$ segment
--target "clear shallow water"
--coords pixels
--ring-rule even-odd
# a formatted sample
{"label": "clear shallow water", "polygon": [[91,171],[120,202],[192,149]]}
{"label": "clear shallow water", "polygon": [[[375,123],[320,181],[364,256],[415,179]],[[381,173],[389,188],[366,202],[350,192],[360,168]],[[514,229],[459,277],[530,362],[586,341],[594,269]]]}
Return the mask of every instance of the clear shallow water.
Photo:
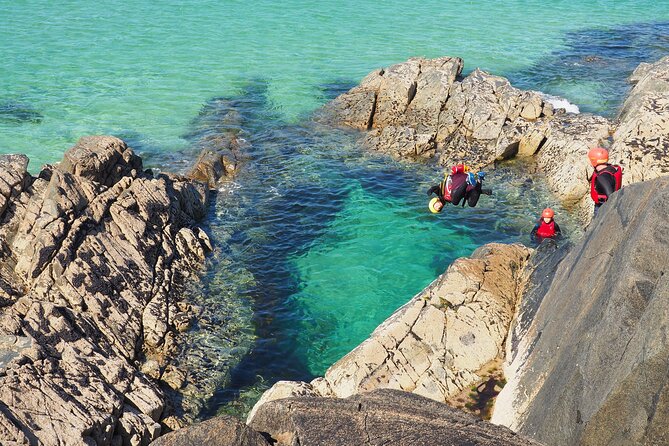
{"label": "clear shallow water", "polygon": [[[311,0],[194,2],[160,1],[54,2],[41,0],[22,2],[0,2],[0,153],[21,152],[30,155],[34,172],[42,163],[55,161],[82,135],[104,133],[124,137],[150,154],[187,148],[189,125],[203,103],[215,96],[238,94],[249,79],[266,79],[269,104],[283,121],[296,122],[324,102],[329,85],[353,84],[373,69],[420,55],[428,57],[455,55],[465,58],[467,71],[477,67],[512,76],[560,51],[570,52],[583,41],[570,37],[582,30],[598,30],[606,36],[609,28],[620,30],[639,22],[669,20],[669,4],[652,0],[564,0],[466,1],[382,2],[341,0],[325,4]],[[527,79],[522,85],[566,94],[571,101],[597,110],[608,104],[598,99],[600,88],[583,84],[584,77],[573,79],[568,74],[553,85]],[[548,64],[545,69],[563,71],[565,66]],[[639,58],[635,47],[623,49]],[[592,81],[607,84],[609,79],[596,78]]]}
{"label": "clear shallow water", "polygon": [[[495,190],[494,197],[482,197],[477,209],[451,207],[441,216],[427,213],[425,191],[442,173],[428,166],[408,166],[360,152],[355,135],[315,126],[306,119],[315,108],[352,85],[372,69],[415,56],[463,56],[468,71],[477,66],[508,77],[517,85],[565,96],[585,110],[613,114],[627,87],[624,80],[638,62],[667,54],[669,6],[655,1],[535,1],[423,2],[406,6],[396,2],[334,2],[324,11],[322,3],[294,0],[282,3],[225,1],[190,5],[176,2],[66,3],[42,2],[0,3],[0,56],[0,153],[25,152],[32,158],[31,168],[60,159],[62,152],[84,134],[111,133],[126,139],[151,167],[185,170],[208,138],[229,130],[224,117],[232,108],[242,113],[243,123],[236,129],[253,144],[241,175],[218,192],[208,223],[216,248],[201,283],[191,294],[206,310],[192,335],[182,364],[214,394],[210,400],[194,390],[185,392],[191,410],[208,416],[218,411],[244,413],[264,389],[279,379],[312,379],[362,340],[386,317],[437,276],[454,259],[489,241],[525,241],[539,210],[552,203],[538,181],[518,180],[522,166],[509,166],[490,173],[488,182]],[[569,232],[576,232],[568,217],[558,211],[559,222]]]}

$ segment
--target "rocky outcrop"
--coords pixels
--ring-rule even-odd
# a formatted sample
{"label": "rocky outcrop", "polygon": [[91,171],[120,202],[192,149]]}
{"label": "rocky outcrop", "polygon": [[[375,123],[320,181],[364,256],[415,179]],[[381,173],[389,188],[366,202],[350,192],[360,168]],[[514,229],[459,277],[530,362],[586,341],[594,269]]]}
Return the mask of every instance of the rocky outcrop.
{"label": "rocky outcrop", "polygon": [[619,114],[619,124],[615,133],[611,153],[613,160],[623,165],[625,169],[623,179],[624,185],[655,178],[669,173],[669,116],[669,56],[651,64],[642,64],[635,70],[630,79],[635,85],[629,94]]}
{"label": "rocky outcrop", "polygon": [[497,445],[517,445],[530,446],[538,443],[518,435],[505,428],[491,424],[432,400],[402,391],[384,389],[343,399],[305,397],[284,399],[263,405],[250,425],[255,430],[269,434],[278,446],[300,445],[305,446],[337,446],[370,444],[417,445]]}
{"label": "rocky outcrop", "polygon": [[415,59],[370,73],[359,85],[326,105],[317,115],[317,119],[332,124],[366,130],[365,145],[375,150],[405,159],[433,158],[442,166],[464,161],[478,169],[498,161],[515,157],[535,157],[539,167],[546,175],[549,186],[567,209],[575,210],[586,223],[592,213],[592,204],[587,201],[587,153],[589,149],[606,141],[612,132],[612,125],[607,119],[587,114],[568,114],[554,108],[540,93],[515,89],[507,79],[476,70],[463,79],[459,77],[463,63],[461,59],[445,57],[431,60]]}
{"label": "rocky outcrop", "polygon": [[324,378],[318,378],[311,383],[280,382],[264,394],[249,416],[251,423],[259,407],[269,401],[292,396],[334,396],[342,398],[379,388],[388,388],[404,390],[442,402],[481,380],[479,371],[490,362],[504,356],[504,341],[516,306],[519,279],[530,250],[520,245],[489,244],[477,249],[471,257],[456,260],[447,271],[379,326],[369,338],[327,370]]}
{"label": "rocky outcrop", "polygon": [[151,443],[151,446],[270,446],[270,443],[259,433],[254,431],[242,422],[235,418],[230,416],[220,416],[188,427],[168,434],[163,436]]}
{"label": "rocky outcrop", "polygon": [[73,445],[78,444],[146,444],[160,433],[165,404],[162,390],[135,367],[146,358],[163,358],[173,350],[175,326],[183,309],[177,297],[183,283],[202,263],[209,244],[205,233],[195,225],[205,214],[205,186],[182,178],[143,172],[141,160],[117,137],[84,137],[64,155],[60,165],[45,167],[36,178],[27,173],[26,157],[0,156],[0,280],[0,334],[5,339],[30,339],[0,370],[0,443],[9,444]]}
{"label": "rocky outcrop", "polygon": [[669,282],[665,273],[669,258],[669,230],[666,225],[666,207],[669,200],[669,177],[626,186],[605,204],[581,241],[566,254],[562,249],[544,257],[543,265],[532,278],[510,343],[506,375],[509,381],[497,400],[493,420],[550,445],[666,444],[669,438],[666,416],[669,410],[669,381],[666,376],[669,365],[669,327],[667,323]]}

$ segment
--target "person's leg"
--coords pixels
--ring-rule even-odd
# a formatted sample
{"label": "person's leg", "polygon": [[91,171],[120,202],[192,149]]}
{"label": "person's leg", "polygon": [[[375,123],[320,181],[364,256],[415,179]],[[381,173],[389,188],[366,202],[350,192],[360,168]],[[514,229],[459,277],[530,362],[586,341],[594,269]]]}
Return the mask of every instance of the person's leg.
{"label": "person's leg", "polygon": [[467,197],[467,201],[470,207],[475,207],[480,197],[481,192],[480,188],[474,188],[469,192]]}

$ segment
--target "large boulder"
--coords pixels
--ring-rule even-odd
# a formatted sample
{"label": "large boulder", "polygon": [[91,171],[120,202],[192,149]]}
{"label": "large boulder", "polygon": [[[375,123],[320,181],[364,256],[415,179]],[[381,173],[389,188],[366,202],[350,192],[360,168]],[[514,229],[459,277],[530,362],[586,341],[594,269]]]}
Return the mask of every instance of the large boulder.
{"label": "large boulder", "polygon": [[411,393],[386,389],[342,399],[308,397],[284,399],[263,405],[250,425],[255,430],[266,433],[275,441],[277,446],[342,446],[358,444],[380,445],[389,444],[400,446],[417,445],[452,445],[491,446],[516,445],[530,446],[539,444],[527,438],[517,435],[505,428],[493,425],[445,405]]}
{"label": "large boulder", "polygon": [[24,443],[49,445],[72,444],[147,444],[161,432],[160,420],[165,408],[165,398],[158,385],[136,369],[139,362],[149,356],[166,357],[174,347],[175,316],[180,292],[187,278],[202,265],[209,243],[196,221],[204,215],[206,187],[183,178],[160,175],[155,177],[141,170],[141,160],[119,138],[105,137],[83,137],[56,166],[46,166],[36,178],[26,173],[27,158],[12,156],[0,156],[0,164],[7,167],[0,177],[0,194],[5,200],[0,217],[0,339],[15,339],[14,346],[0,351],[5,359],[0,370],[0,443]]}
{"label": "large boulder", "polygon": [[267,392],[249,415],[251,422],[259,407],[270,401],[293,396],[334,396],[342,398],[379,388],[390,388],[408,391],[443,402],[482,380],[481,372],[490,363],[504,356],[504,343],[509,325],[513,317],[518,296],[518,283],[531,250],[521,245],[488,244],[478,249],[471,257],[456,260],[443,275],[392,315],[374,331],[370,337],[326,371],[324,378],[318,378],[311,383],[279,382]]}
{"label": "large boulder", "polygon": [[625,185],[658,177],[669,173],[669,95],[669,55],[653,64],[640,64],[629,80],[635,84],[624,103],[619,114],[619,123],[615,133],[611,153],[612,161],[622,164],[625,169],[623,179]]}
{"label": "large boulder", "polygon": [[235,418],[230,416],[220,416],[167,434],[152,442],[150,446],[269,446],[270,444],[261,434],[254,431],[242,422]]}
{"label": "large boulder", "polygon": [[669,258],[669,229],[665,223],[669,201],[669,177],[627,186],[617,193],[605,204],[581,241],[567,253],[559,250],[543,259],[538,273],[533,276],[510,341],[506,375],[509,381],[498,398],[492,420],[549,445],[634,445],[667,444],[669,435],[666,415],[669,411],[669,355],[667,315],[669,311],[669,279],[665,273]]}

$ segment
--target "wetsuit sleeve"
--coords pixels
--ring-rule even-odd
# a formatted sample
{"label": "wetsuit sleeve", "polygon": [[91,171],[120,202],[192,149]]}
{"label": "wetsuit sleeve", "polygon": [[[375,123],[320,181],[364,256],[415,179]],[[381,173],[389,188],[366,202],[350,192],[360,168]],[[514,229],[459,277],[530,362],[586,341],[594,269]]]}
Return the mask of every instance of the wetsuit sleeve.
{"label": "wetsuit sleeve", "polygon": [[554,225],[554,229],[555,229],[556,236],[560,236],[561,234],[561,230],[558,224],[555,221]]}
{"label": "wetsuit sleeve", "polygon": [[433,194],[436,194],[438,197],[440,194],[440,186],[438,185],[434,185],[428,189],[427,194],[429,196]]}
{"label": "wetsuit sleeve", "polygon": [[533,241],[531,242],[536,242],[536,234],[538,230],[539,226],[539,223],[537,223],[532,230],[530,234],[530,239]]}

